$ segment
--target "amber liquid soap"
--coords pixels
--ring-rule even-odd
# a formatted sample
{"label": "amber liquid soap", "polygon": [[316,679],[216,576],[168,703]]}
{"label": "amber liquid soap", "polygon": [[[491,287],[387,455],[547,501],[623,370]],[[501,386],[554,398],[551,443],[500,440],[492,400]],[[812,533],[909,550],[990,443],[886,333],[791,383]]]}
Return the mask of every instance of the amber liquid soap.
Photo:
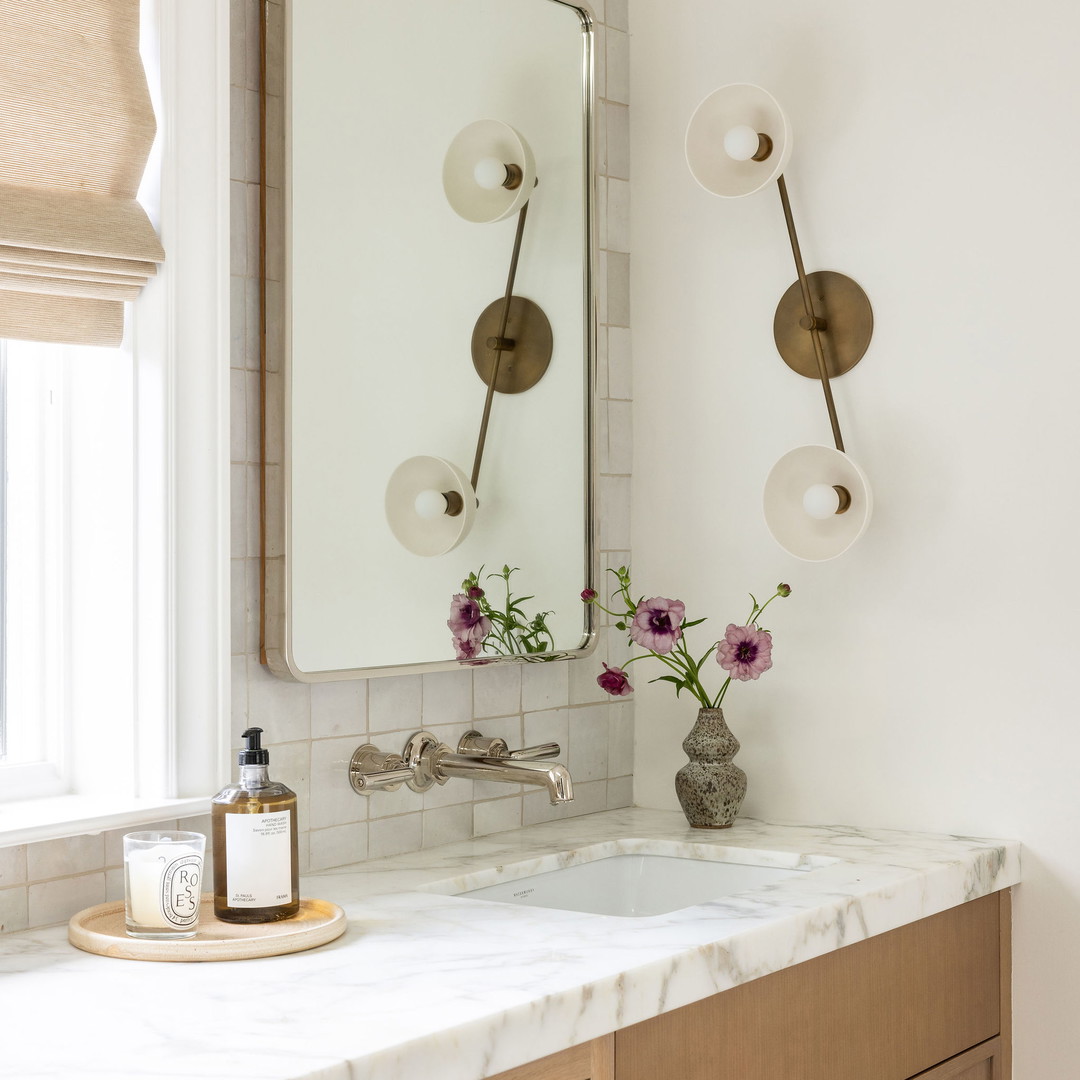
{"label": "amber liquid soap", "polygon": [[239,781],[222,789],[212,801],[212,836],[214,859],[214,911],[216,918],[233,923],[264,923],[290,918],[299,911],[298,835],[296,794],[283,784],[268,779],[269,752],[260,745],[262,728],[250,728],[243,735],[247,748],[239,753]]}

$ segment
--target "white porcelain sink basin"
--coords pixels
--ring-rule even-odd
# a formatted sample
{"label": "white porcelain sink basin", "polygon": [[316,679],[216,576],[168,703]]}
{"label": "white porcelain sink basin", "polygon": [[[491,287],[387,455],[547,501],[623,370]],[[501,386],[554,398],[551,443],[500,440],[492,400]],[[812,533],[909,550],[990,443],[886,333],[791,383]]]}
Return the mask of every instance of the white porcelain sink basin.
{"label": "white porcelain sink basin", "polygon": [[426,887],[431,891],[454,894],[465,898],[626,917],[658,915],[767,886],[802,874],[835,861],[776,852],[641,840],[623,840],[483,871]]}

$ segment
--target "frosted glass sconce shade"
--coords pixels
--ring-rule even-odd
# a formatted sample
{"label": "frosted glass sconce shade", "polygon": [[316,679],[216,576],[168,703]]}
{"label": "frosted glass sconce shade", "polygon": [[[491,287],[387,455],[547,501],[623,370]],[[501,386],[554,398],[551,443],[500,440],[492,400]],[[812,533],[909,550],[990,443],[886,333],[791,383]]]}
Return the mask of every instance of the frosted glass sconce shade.
{"label": "frosted glass sconce shade", "polygon": [[791,155],[792,131],[786,116],[774,98],[762,88],[748,84],[730,84],[709,94],[699,105],[692,116],[686,133],[685,152],[691,174],[704,189],[720,197],[735,198],[754,193],[781,176]]}
{"label": "frosted glass sconce shade", "polygon": [[523,137],[509,124],[486,118],[467,125],[452,140],[443,164],[443,187],[451,207],[461,218],[476,223],[499,222],[519,211],[530,198],[536,183],[536,167],[531,149]]}
{"label": "frosted glass sconce shade", "polygon": [[770,472],[764,488],[764,513],[767,526],[776,541],[791,554],[806,561],[826,561],[843,553],[863,534],[870,520],[872,509],[872,494],[867,478],[857,464],[843,452],[826,446],[806,445],[792,450],[779,459]]}
{"label": "frosted glass sconce shade", "polygon": [[475,518],[477,502],[471,483],[462,470],[449,461],[429,456],[418,456],[406,460],[394,470],[388,483],[385,496],[385,510],[388,523],[394,536],[408,551],[421,556],[437,556],[452,550],[469,534]]}

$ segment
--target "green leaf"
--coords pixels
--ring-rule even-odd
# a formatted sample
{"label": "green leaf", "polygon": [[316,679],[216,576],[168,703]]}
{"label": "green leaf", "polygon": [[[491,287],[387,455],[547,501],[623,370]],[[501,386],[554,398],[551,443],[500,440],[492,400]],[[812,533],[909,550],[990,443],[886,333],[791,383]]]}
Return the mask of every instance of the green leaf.
{"label": "green leaf", "polygon": [[685,630],[701,624],[707,621],[707,619],[703,617],[692,621],[684,621],[682,625],[682,629]]}
{"label": "green leaf", "polygon": [[615,627],[621,631],[625,631],[627,628],[625,622],[620,621],[615,624]]}
{"label": "green leaf", "polygon": [[649,680],[650,684],[658,681],[666,681],[675,684],[677,688],[681,689],[686,687],[687,684],[683,680],[671,675],[663,675],[653,679]]}

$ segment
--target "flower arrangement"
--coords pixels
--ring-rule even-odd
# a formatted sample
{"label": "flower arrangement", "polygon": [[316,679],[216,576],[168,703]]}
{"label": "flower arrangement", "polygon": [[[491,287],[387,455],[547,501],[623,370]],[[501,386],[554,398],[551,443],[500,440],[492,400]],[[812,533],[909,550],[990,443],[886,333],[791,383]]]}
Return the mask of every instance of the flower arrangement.
{"label": "flower arrangement", "polygon": [[494,607],[480,581],[484,568],[468,575],[462,583],[463,591],[452,597],[447,625],[451,631],[456,658],[460,660],[472,659],[484,651],[500,655],[542,654],[554,649],[554,641],[545,620],[551,611],[540,612],[530,618],[521,606],[534,596],[513,597],[510,586],[510,576],[519,569],[504,565],[501,572],[487,575],[488,579],[500,579],[504,584],[505,600],[501,607]]}
{"label": "flower arrangement", "polygon": [[[650,681],[665,681],[675,685],[677,697],[685,689],[705,708],[719,708],[732,681],[756,680],[772,666],[772,639],[770,631],[760,628],[759,620],[762,613],[774,599],[791,595],[790,585],[780,583],[771,597],[761,605],[751,593],[752,609],[744,624],[729,623],[722,639],[713,642],[698,660],[688,651],[685,631],[706,622],[705,618],[687,621],[683,602],[660,597],[632,600],[630,573],[627,567],[609,571],[616,576],[618,584],[612,595],[612,603],[622,610],[611,610],[600,603],[595,589],[585,589],[580,598],[617,618],[616,628],[628,631],[630,641],[646,651],[631,658],[622,669],[603,664],[605,671],[596,679],[600,687],[613,696],[625,696],[633,691],[625,668],[646,656],[656,657],[673,671]],[[727,675],[715,697],[709,694],[702,680],[702,667],[714,654],[716,663]]]}

